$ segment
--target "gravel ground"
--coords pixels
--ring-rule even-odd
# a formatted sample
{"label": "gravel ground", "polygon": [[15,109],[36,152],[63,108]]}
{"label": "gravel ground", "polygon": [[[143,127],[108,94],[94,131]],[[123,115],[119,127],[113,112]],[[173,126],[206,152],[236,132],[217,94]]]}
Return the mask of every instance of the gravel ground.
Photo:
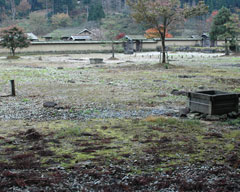
{"label": "gravel ground", "polygon": [[[20,119],[41,120],[64,119],[112,118],[128,118],[145,117],[151,115],[175,114],[185,101],[175,98],[165,101],[157,96],[168,97],[172,89],[184,87],[180,80],[173,75],[173,72],[151,67],[152,64],[157,62],[159,58],[159,52],[148,52],[146,53],[139,53],[132,55],[116,54],[117,60],[107,60],[112,56],[109,54],[58,55],[28,56],[22,56],[20,60],[6,60],[5,57],[0,57],[0,66],[2,67],[0,85],[2,90],[0,95],[5,95],[9,94],[8,79],[16,79],[17,83],[17,97],[0,97],[0,120]],[[191,53],[168,53],[172,63],[178,67],[193,66],[198,67],[199,61],[203,67],[220,68],[225,65],[225,60],[221,58],[221,54]],[[94,65],[89,65],[89,58],[104,58],[104,64]],[[57,107],[47,109],[42,107],[45,101],[54,101],[58,104]],[[204,77],[199,71],[201,80],[197,79],[192,79],[193,84],[200,83]],[[139,101],[139,103],[129,108],[128,103]],[[240,61],[236,60],[230,64],[237,65]],[[184,69],[179,69],[178,74],[184,72]],[[146,102],[152,102],[150,108]],[[63,70],[58,70],[57,67],[63,67]],[[207,83],[212,85],[208,80],[207,76]],[[150,66],[145,65],[147,61]],[[210,59],[210,62],[205,61]],[[144,74],[142,77],[138,76]]]}
{"label": "gravel ground", "polygon": [[[239,173],[233,169],[225,166],[194,166],[181,168],[166,173],[138,174],[135,175],[129,174],[127,169],[125,169],[120,165],[111,165],[108,167],[102,167],[87,165],[89,166],[78,167],[70,172],[66,172],[63,168],[52,168],[48,169],[48,174],[51,173],[52,175],[47,177],[47,172],[32,170],[27,171],[21,173],[21,177],[24,178],[24,175],[34,175],[33,179],[25,180],[29,184],[37,181],[38,185],[29,185],[25,187],[3,187],[0,191],[5,192],[13,191],[16,192],[36,192],[40,191],[53,192],[78,192],[82,191],[97,192],[95,191],[104,192],[112,191],[117,192],[134,192],[132,191],[140,192],[144,191],[148,192],[152,191],[165,192],[200,191],[204,192],[208,191],[223,192],[237,192],[240,190]],[[2,183],[7,182],[10,184],[16,183],[13,180],[18,173],[16,172],[5,171],[5,175],[10,175],[7,177],[2,177]],[[38,177],[42,174],[42,180]]]}
{"label": "gravel ground", "polygon": [[66,120],[75,119],[73,120],[90,119],[94,119],[98,118],[102,119],[109,118],[143,118],[148,116],[152,116],[157,115],[155,116],[164,115],[176,115],[178,110],[162,109],[163,108],[157,109],[146,109],[126,111],[126,110],[101,109],[97,109],[91,110],[92,109],[84,110],[79,110],[81,111],[75,110],[69,112],[69,110],[59,109],[43,109],[37,110],[35,109],[31,111],[32,110],[26,110],[25,108],[17,107],[16,106],[12,108],[8,106],[4,108],[2,107],[1,106],[0,119],[1,120],[23,120],[21,119],[30,120],[60,120],[58,119]]}
{"label": "gravel ground", "polygon": [[118,105],[113,105],[113,104],[109,107],[99,107],[99,105],[92,104],[87,106],[83,106],[80,108],[69,108],[65,106],[57,105],[51,108],[43,107],[43,105],[38,103],[26,102],[15,102],[14,97],[8,98],[4,97],[0,102],[0,120],[60,120],[58,119],[67,120],[73,119],[75,120],[90,119],[94,119],[98,118],[102,119],[109,118],[143,118],[148,116],[161,115],[170,115],[174,116],[178,114],[178,110],[170,107],[169,108],[163,107],[158,107],[134,109],[128,109],[124,106]]}

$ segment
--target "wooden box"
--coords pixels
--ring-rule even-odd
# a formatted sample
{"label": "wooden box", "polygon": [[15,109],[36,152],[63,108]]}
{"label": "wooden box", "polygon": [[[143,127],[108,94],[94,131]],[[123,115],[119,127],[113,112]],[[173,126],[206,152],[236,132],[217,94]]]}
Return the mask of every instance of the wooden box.
{"label": "wooden box", "polygon": [[233,111],[238,112],[238,103],[239,101],[238,94],[230,93],[214,90],[207,90],[209,91],[192,92],[188,93],[189,101],[189,107],[192,112],[200,112],[206,114],[213,115],[217,115],[226,114]]}

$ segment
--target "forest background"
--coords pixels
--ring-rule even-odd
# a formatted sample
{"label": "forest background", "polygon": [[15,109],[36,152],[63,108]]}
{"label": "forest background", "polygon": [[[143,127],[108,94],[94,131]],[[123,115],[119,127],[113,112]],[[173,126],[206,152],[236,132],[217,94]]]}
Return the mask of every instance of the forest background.
{"label": "forest background", "polygon": [[[139,34],[143,35],[148,28],[148,26],[143,26],[135,23],[131,17],[131,11],[127,5],[126,0],[0,0],[0,27],[6,27],[12,25],[17,25],[23,28],[27,32],[32,32],[40,37],[50,33],[57,39],[66,33],[71,34],[75,34],[85,28],[93,31],[97,35],[99,39],[108,39],[108,35],[109,27],[116,32],[116,34],[120,33],[131,34]],[[192,35],[201,35],[202,33],[209,32],[211,25],[213,16],[217,14],[217,11],[223,7],[223,6],[229,8],[234,13],[240,14],[240,0],[205,0],[205,4],[209,6],[209,13],[203,16],[190,19],[184,24],[180,24],[174,31],[170,31],[174,37],[189,37]],[[181,0],[182,6],[186,3],[190,5],[194,5],[198,3],[198,0]]]}

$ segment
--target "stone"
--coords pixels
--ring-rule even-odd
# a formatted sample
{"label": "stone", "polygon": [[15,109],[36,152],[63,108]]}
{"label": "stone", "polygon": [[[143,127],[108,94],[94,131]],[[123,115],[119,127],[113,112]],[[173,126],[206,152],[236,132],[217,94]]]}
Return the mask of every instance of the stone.
{"label": "stone", "polygon": [[207,133],[206,136],[214,137],[219,138],[223,138],[223,135],[221,133],[217,132],[209,132],[211,133]]}
{"label": "stone", "polygon": [[203,86],[200,86],[197,88],[202,90],[206,88]]}
{"label": "stone", "polygon": [[226,115],[230,118],[237,118],[238,117],[238,113],[234,111],[229,113]]}
{"label": "stone", "polygon": [[202,113],[200,116],[200,119],[206,119],[207,115],[207,114]]}
{"label": "stone", "polygon": [[187,113],[187,118],[192,119],[199,119],[200,118],[200,114],[198,113],[189,113],[188,115]]}
{"label": "stone", "polygon": [[220,116],[220,119],[223,120],[227,120],[228,116],[227,114],[224,114]]}
{"label": "stone", "polygon": [[220,116],[214,115],[207,115],[206,118],[206,120],[211,121],[219,121],[220,120]]}
{"label": "stone", "polygon": [[71,83],[75,83],[75,81],[73,80],[69,80],[66,82]]}
{"label": "stone", "polygon": [[59,70],[65,69],[62,67],[57,67],[58,71]]}
{"label": "stone", "polygon": [[173,89],[171,92],[172,95],[176,95],[177,96],[182,95],[183,96],[187,96],[187,92],[183,91],[180,91],[176,89]]}
{"label": "stone", "polygon": [[50,108],[54,107],[58,104],[57,103],[49,101],[44,103],[43,102],[43,107]]}
{"label": "stone", "polygon": [[28,129],[25,134],[27,139],[32,140],[36,140],[42,137],[41,136],[35,129]]}
{"label": "stone", "polygon": [[187,117],[187,115],[190,111],[191,110],[187,107],[185,108],[181,108],[179,111],[179,117]]}
{"label": "stone", "polygon": [[178,78],[193,78],[197,76],[182,75],[178,75]]}

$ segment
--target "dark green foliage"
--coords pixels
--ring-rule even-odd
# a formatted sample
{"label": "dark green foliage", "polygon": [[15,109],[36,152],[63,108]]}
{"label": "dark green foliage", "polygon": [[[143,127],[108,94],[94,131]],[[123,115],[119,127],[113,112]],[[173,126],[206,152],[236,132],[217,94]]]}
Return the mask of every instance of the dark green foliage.
{"label": "dark green foliage", "polygon": [[77,1],[75,0],[53,0],[53,4],[54,14],[59,13],[67,13],[67,12],[72,10],[76,5]]}
{"label": "dark green foliage", "polygon": [[6,1],[4,0],[0,0],[0,7],[4,7],[6,5]]}
{"label": "dark green foliage", "polygon": [[213,24],[211,28],[210,37],[213,40],[217,40],[217,36],[218,38],[219,36],[224,34],[227,30],[226,26],[223,24],[225,24],[230,21],[230,18],[231,14],[230,10],[224,7],[221,9],[220,9],[219,13],[214,17]]}
{"label": "dark green foliage", "polygon": [[31,9],[32,11],[39,10],[43,8],[43,3],[42,5],[39,1],[38,3],[38,0],[31,0],[29,1],[31,5]]}
{"label": "dark green foliage", "polygon": [[6,47],[6,48],[10,49],[12,56],[15,56],[15,52],[16,48],[21,48],[28,47],[30,43],[27,38],[28,37],[24,34],[23,30],[16,26],[12,26],[2,30],[1,35],[2,40],[1,43],[2,47]]}
{"label": "dark green foliage", "polygon": [[232,14],[230,10],[224,7],[219,11],[219,13],[214,17],[213,22],[213,24],[211,28],[210,36],[211,40],[215,41],[219,38],[224,39],[225,41],[225,49],[226,47],[225,54],[227,55],[229,54],[227,42],[228,40],[233,44],[237,36],[240,32],[239,28],[240,22],[239,24],[239,19],[238,15],[234,14]]}
{"label": "dark green foliage", "polygon": [[89,14],[88,19],[90,21],[97,21],[105,17],[105,14],[101,3],[99,2],[97,3],[91,3],[89,10]]}
{"label": "dark green foliage", "polygon": [[[240,7],[240,1],[238,0],[204,0],[205,4],[209,6],[209,12],[213,12],[211,11],[216,10],[223,8],[221,7],[226,7],[232,9],[230,10],[234,10],[236,7]],[[186,3],[192,5],[193,5],[199,2],[199,0],[181,0],[182,5],[183,4]]]}
{"label": "dark green foliage", "polygon": [[107,31],[109,30],[109,26],[108,25],[112,23],[114,26],[115,31],[117,28],[117,33],[115,34],[124,33],[130,35],[140,34],[144,34],[145,32],[148,28],[142,25],[140,25],[133,20],[129,14],[122,14],[118,13],[120,14],[112,14],[105,17],[102,21],[102,29],[106,30]]}
{"label": "dark green foliage", "polygon": [[85,5],[89,5],[91,2],[91,0],[83,0],[83,2]]}

